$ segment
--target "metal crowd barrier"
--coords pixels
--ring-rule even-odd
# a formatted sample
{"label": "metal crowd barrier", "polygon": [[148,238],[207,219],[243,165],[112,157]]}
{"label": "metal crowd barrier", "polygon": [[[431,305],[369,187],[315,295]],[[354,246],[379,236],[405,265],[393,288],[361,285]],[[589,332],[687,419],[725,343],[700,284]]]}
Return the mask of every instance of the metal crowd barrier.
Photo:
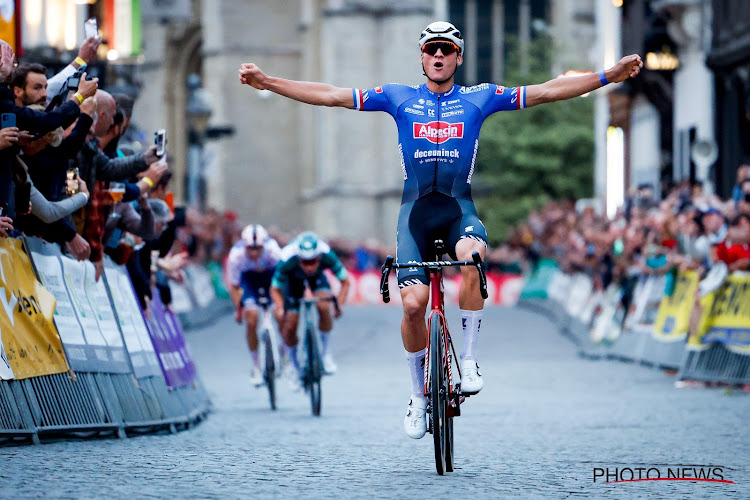
{"label": "metal crowd barrier", "polygon": [[[149,321],[145,321],[139,309],[126,273],[110,264],[99,284],[75,280],[76,269],[60,255],[39,240],[29,239],[23,253],[17,243],[0,240],[0,271],[0,292],[13,289],[12,301],[21,296],[25,303],[17,307],[0,308],[0,375],[7,380],[0,380],[0,445],[34,443],[61,438],[124,437],[150,432],[174,432],[187,429],[206,418],[211,409],[211,404],[185,348],[179,326],[169,312],[153,310]],[[53,300],[57,302],[53,333],[38,333],[38,338],[30,340],[23,333],[53,319],[40,315],[45,306],[43,295],[51,290],[38,290],[36,280],[51,285]],[[49,350],[57,341],[66,367],[45,366],[42,355],[33,366],[26,360],[31,350],[41,352],[40,343],[49,342]],[[84,311],[81,304],[81,290],[71,289],[81,282],[91,308]],[[101,344],[92,345],[90,340],[100,333]],[[41,269],[34,265],[33,255],[37,255]],[[123,353],[125,362],[113,359]],[[36,319],[30,320],[23,315],[32,315],[32,308]],[[102,287],[107,287],[107,294],[101,295]],[[100,360],[86,359],[90,354]],[[92,324],[91,312],[97,321]]]}

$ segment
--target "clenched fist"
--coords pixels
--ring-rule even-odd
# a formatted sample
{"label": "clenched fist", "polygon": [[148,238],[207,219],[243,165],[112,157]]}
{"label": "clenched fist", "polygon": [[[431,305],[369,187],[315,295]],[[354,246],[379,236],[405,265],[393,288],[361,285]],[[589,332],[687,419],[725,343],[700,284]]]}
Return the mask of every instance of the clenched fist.
{"label": "clenched fist", "polygon": [[269,77],[264,73],[262,72],[258,66],[252,63],[243,63],[238,71],[240,83],[248,85],[260,90],[266,90],[266,81]]}

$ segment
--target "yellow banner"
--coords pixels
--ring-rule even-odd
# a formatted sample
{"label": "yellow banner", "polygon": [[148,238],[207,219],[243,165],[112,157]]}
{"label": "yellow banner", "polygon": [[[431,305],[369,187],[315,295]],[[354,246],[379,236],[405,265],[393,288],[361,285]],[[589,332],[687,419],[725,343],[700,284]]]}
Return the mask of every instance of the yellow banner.
{"label": "yellow banner", "polygon": [[708,329],[702,340],[704,343],[719,342],[732,347],[732,351],[745,354],[750,354],[750,277],[736,274],[728,277],[717,292],[708,313],[710,317]]}
{"label": "yellow banner", "polygon": [[36,279],[29,259],[23,250],[21,241],[13,238],[0,238],[0,319],[0,336],[8,362],[16,379],[67,372],[68,366],[64,354],[61,341],[53,322],[53,317],[56,303],[53,295],[44,288]]}
{"label": "yellow banner", "polygon": [[675,286],[672,295],[662,297],[654,327],[653,336],[658,340],[668,342],[684,340],[688,333],[690,314],[693,307],[695,292],[699,281],[697,273],[693,271],[687,271],[678,273]]}

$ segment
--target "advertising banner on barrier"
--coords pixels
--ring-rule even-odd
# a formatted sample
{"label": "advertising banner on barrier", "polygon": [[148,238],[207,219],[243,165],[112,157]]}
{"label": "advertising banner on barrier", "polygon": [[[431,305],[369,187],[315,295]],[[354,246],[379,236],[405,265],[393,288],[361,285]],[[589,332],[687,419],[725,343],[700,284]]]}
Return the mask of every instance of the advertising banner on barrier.
{"label": "advertising banner on barrier", "polygon": [[55,297],[36,280],[30,260],[23,249],[21,241],[13,238],[0,238],[0,302],[2,306],[0,313],[0,343],[3,347],[0,362],[0,378],[7,379],[13,378],[22,379],[36,376],[63,373],[69,370],[63,351],[62,343],[53,323],[55,304]]}
{"label": "advertising banner on barrier", "polygon": [[591,341],[598,344],[604,344],[609,345],[615,342],[620,336],[622,329],[622,322],[624,311],[621,305],[622,293],[622,289],[614,283],[609,285],[601,301],[601,308],[598,314],[594,313],[590,335]]}
{"label": "advertising banner on barrier", "polygon": [[59,312],[55,316],[55,322],[66,350],[71,368],[75,371],[114,373],[129,373],[131,369],[120,332],[111,309],[111,305],[102,281],[95,283],[95,268],[91,262],[79,262],[62,255],[58,246],[36,238],[26,238],[31,251],[34,264],[44,284],[56,298]]}
{"label": "advertising banner on barrier", "polygon": [[718,342],[734,347],[733,351],[745,354],[750,354],[750,277],[738,273],[730,276],[726,279],[722,286],[716,293],[710,308],[707,312],[709,316],[708,332],[702,338],[703,343]]}
{"label": "advertising banner on barrier", "polygon": [[558,267],[554,260],[550,259],[541,259],[537,265],[535,270],[526,282],[521,292],[521,297],[527,299],[544,299],[548,298],[547,290],[554,275],[559,273]]}
{"label": "advertising banner on barrier", "polygon": [[[654,326],[662,299],[664,294],[666,279],[664,275],[660,276],[648,276],[641,292],[643,301],[640,305],[631,327],[632,332],[639,332],[649,334],[653,332]],[[636,296],[633,301],[637,300]]]}
{"label": "advertising banner on barrier", "polygon": [[139,378],[161,375],[160,365],[145,323],[130,279],[124,267],[115,265],[109,257],[105,257],[104,277],[106,285],[112,299],[116,316],[125,342],[125,346],[130,357],[135,376]]}
{"label": "advertising banner on barrier", "polygon": [[655,339],[666,342],[684,341],[688,333],[690,315],[695,299],[695,294],[698,284],[699,278],[697,273],[693,271],[678,272],[672,295],[665,295],[662,299],[658,311],[657,317],[652,334]]}
{"label": "advertising banner on barrier", "polygon": [[167,385],[174,388],[184,386],[192,383],[195,377],[195,366],[185,344],[184,337],[173,312],[166,310],[162,302],[158,291],[154,291],[150,304],[149,313],[145,318],[149,333],[158,357]]}

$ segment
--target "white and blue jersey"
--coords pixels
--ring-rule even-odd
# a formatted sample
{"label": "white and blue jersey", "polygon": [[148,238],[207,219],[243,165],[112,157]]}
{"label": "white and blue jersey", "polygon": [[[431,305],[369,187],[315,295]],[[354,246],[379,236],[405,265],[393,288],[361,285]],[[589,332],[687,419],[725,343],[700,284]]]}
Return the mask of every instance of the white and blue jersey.
{"label": "white and blue jersey", "polygon": [[475,165],[481,126],[487,117],[498,111],[522,109],[526,106],[525,87],[506,88],[499,85],[484,83],[472,87],[454,86],[447,92],[439,94],[430,91],[425,84],[414,86],[391,84],[367,90],[353,89],[354,109],[365,111],[384,111],[390,114],[396,122],[399,136],[399,149],[405,184],[401,204],[416,200],[435,191],[459,199],[471,200],[471,181]]}
{"label": "white and blue jersey", "polygon": [[241,287],[243,292],[242,303],[245,307],[250,307],[255,304],[260,296],[266,296],[270,288],[273,275],[281,257],[281,250],[275,239],[269,238],[264,245],[262,252],[257,260],[253,260],[247,257],[245,241],[241,240],[234,245],[229,253],[227,263],[227,273],[230,284],[236,287]]}

